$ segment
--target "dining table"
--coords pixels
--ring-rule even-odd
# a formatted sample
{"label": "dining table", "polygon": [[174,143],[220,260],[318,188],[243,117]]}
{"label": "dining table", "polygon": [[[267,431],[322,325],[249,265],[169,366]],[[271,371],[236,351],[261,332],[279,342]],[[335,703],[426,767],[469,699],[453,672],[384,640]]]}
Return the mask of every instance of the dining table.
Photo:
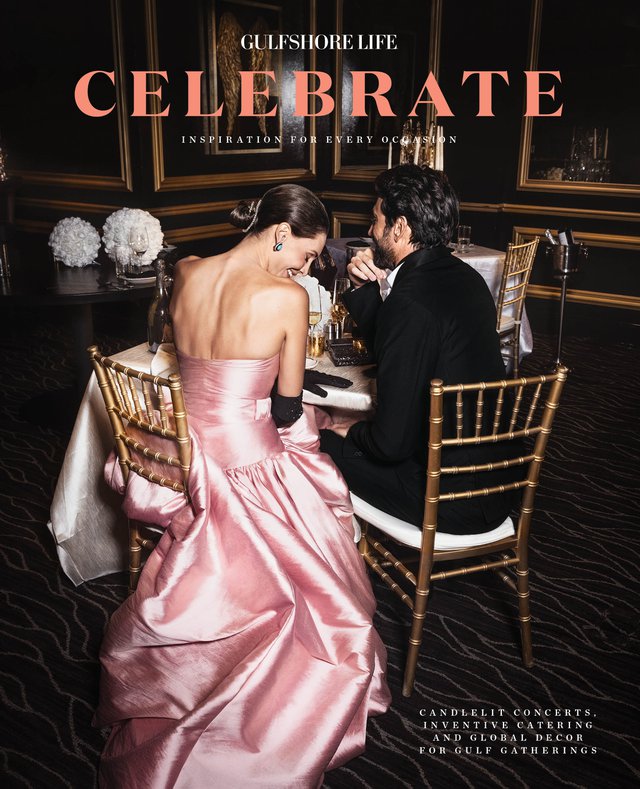
{"label": "dining table", "polygon": [[93,307],[100,303],[119,303],[135,301],[150,302],[155,286],[155,276],[153,271],[149,271],[149,276],[135,280],[123,287],[116,280],[114,264],[101,249],[96,263],[82,267],[72,267],[54,262],[44,241],[23,242],[20,246],[9,245],[10,276],[3,278],[0,284],[0,297],[4,303],[24,311],[50,307],[57,308],[70,327],[71,345],[71,358],[77,384],[70,396],[77,406],[80,401],[92,369],[85,349],[94,342]]}
{"label": "dining table", "polygon": [[[49,526],[63,570],[76,585],[97,577],[126,569],[128,562],[126,519],[120,511],[121,497],[109,488],[103,478],[105,461],[113,446],[113,436],[95,376],[91,374],[79,407],[51,506]],[[375,396],[375,379],[370,376],[366,366],[336,367],[326,353],[312,363],[317,371],[349,378],[354,383],[347,389],[323,386],[328,395],[324,398],[305,390],[302,397],[305,403],[329,409],[337,417],[344,411],[365,414],[372,409]],[[144,342],[111,357],[127,366],[163,377],[178,369],[174,346],[162,345],[154,355],[150,351]],[[454,252],[481,274],[495,299],[500,286],[505,253],[491,248],[473,246],[464,252]],[[332,239],[326,243],[336,264],[337,274],[344,273],[346,264],[346,246],[350,239]],[[531,352],[533,345],[530,323],[523,313],[521,333],[521,347],[523,354]],[[142,287],[137,293],[147,295]],[[86,345],[81,349],[86,356]]]}
{"label": "dining table", "polygon": [[[52,501],[48,526],[53,538],[60,563],[67,576],[77,585],[97,577],[124,570],[128,567],[128,529],[126,519],[121,510],[122,498],[106,484],[103,475],[106,459],[113,447],[113,435],[96,378],[92,373],[81,401]],[[371,366],[336,367],[326,353],[319,358],[307,361],[308,366],[318,371],[347,378],[353,382],[348,389],[322,385],[326,398],[304,390],[303,401],[309,405],[318,405],[331,410],[336,414],[345,411],[365,413],[371,409],[375,392],[375,382],[367,373]],[[170,344],[162,344],[154,355],[150,352],[146,342],[111,356],[115,361],[132,368],[164,377],[179,370],[174,347]]]}

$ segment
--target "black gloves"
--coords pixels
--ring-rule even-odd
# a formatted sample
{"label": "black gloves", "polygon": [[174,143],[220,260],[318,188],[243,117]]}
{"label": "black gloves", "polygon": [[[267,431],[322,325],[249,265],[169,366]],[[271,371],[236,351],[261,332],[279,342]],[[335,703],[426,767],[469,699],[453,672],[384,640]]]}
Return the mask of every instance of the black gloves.
{"label": "black gloves", "polygon": [[340,388],[347,388],[353,385],[353,382],[342,377],[335,376],[312,370],[305,370],[304,374],[303,389],[312,393],[320,397],[327,397],[327,392],[318,385],[323,384]]}
{"label": "black gloves", "polygon": [[303,412],[302,401],[302,392],[300,395],[293,397],[282,396],[276,392],[272,392],[272,407],[271,405],[272,416],[278,428],[291,425],[301,417]]}

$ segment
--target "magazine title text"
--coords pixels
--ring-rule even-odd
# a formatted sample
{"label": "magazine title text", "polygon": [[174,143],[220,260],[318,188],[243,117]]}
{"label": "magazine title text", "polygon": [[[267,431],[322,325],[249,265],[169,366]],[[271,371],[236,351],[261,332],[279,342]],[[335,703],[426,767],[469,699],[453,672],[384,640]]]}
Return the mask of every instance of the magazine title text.
{"label": "magazine title text", "polygon": [[[293,92],[295,105],[293,114],[298,117],[325,116],[334,112],[335,100],[331,93],[332,77],[327,71],[292,71],[283,76],[287,84],[279,87],[278,94]],[[354,117],[366,117],[374,103],[378,114],[384,117],[397,117],[387,95],[393,86],[393,79],[386,71],[351,71],[352,90],[344,93],[350,96],[351,106],[342,110]],[[259,71],[239,71],[240,117],[276,117],[279,103],[271,95],[270,87],[276,85],[276,73],[272,70]],[[560,71],[524,71],[525,117],[557,117],[562,115],[563,105],[556,99],[556,88],[561,82]],[[133,100],[132,117],[169,116],[171,104],[163,105],[163,83],[169,83],[168,71],[131,71]],[[464,91],[464,102],[468,105],[470,92],[475,93],[478,117],[494,117],[492,102],[494,85],[499,82],[510,86],[509,71],[464,70],[461,77],[461,86],[470,85]],[[94,80],[108,80],[116,87],[115,71],[89,71],[76,82],[74,96],[77,107],[86,115],[97,118],[109,115],[116,107],[115,103],[108,107],[95,106],[91,98],[91,85]],[[437,117],[451,117],[455,115],[434,74],[429,72],[407,117],[416,117],[419,109],[433,104]],[[213,112],[203,112],[202,104],[204,71],[186,71],[187,117],[220,117],[225,109],[223,100]],[[264,96],[268,101],[263,112],[257,111],[256,96]],[[148,97],[155,97],[150,109]]]}

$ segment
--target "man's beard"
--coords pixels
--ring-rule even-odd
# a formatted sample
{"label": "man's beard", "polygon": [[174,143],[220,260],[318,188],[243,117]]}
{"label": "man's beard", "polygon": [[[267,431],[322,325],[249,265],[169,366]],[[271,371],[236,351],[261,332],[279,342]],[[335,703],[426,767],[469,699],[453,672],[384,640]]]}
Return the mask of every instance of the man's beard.
{"label": "man's beard", "polygon": [[388,232],[385,231],[379,242],[373,237],[373,262],[378,268],[385,269],[394,269],[396,264],[387,243]]}

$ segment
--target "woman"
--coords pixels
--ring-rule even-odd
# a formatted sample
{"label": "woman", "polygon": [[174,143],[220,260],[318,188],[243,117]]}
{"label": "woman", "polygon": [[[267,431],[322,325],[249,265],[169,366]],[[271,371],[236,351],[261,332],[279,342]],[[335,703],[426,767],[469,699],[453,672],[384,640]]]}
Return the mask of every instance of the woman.
{"label": "woman", "polygon": [[[329,218],[319,200],[302,186],[286,185],[270,189],[257,204],[241,203],[231,217],[247,236],[228,253],[204,259],[188,258],[178,264],[171,308],[175,338],[193,440],[193,458],[189,483],[192,506],[181,509],[142,571],[138,589],[113,616],[102,650],[103,675],[97,723],[114,726],[101,763],[101,785],[131,789],[170,787],[318,787],[325,771],[352,759],[364,749],[367,715],[382,713],[390,699],[384,678],[385,651],[371,621],[375,604],[354,537],[348,489],[328,456],[318,453],[318,434],[312,411],[301,406],[308,310],[307,293],[289,278],[306,270],[325,245]],[[277,393],[269,396],[277,376]]]}

